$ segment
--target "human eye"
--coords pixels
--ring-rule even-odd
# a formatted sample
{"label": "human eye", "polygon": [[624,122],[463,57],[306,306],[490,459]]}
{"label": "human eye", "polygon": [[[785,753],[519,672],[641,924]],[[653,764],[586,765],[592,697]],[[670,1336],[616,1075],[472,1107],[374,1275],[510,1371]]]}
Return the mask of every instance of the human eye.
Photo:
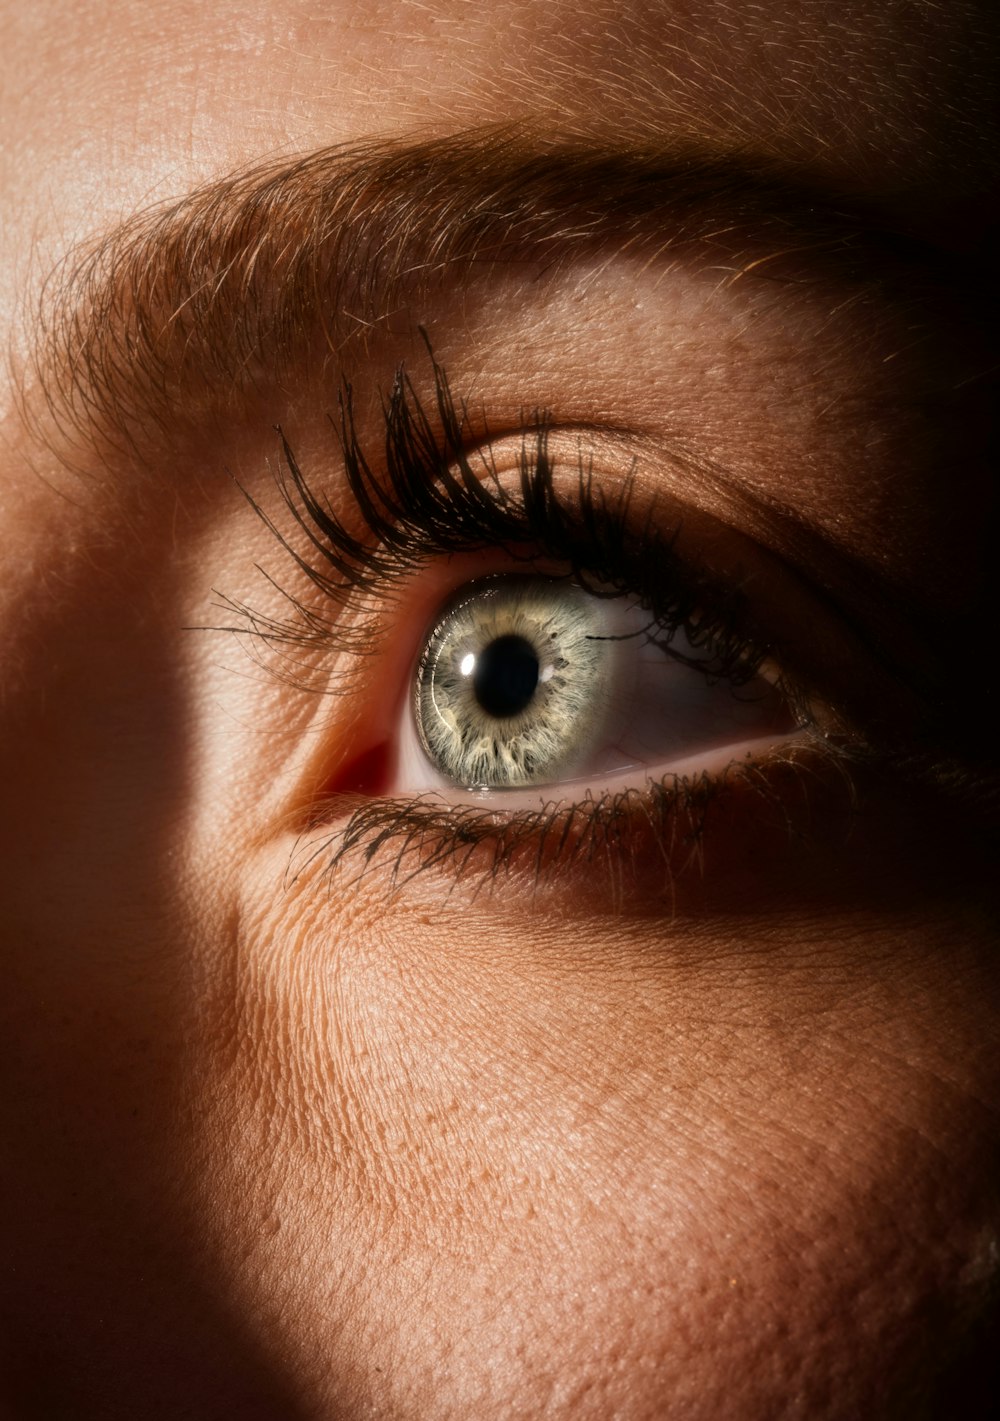
{"label": "human eye", "polygon": [[534,803],[576,790],[595,796],[644,786],[666,774],[703,773],[770,745],[795,729],[796,721],[775,687],[755,671],[753,658],[727,664],[701,621],[685,627],[622,593],[605,593],[569,578],[507,574],[468,582],[448,601],[423,640],[399,726],[398,780],[402,789],[466,795],[484,801]]}
{"label": "human eye", "polygon": [[[635,453],[604,469],[591,431],[560,424],[555,413],[538,411],[498,434],[453,395],[444,369],[431,358],[433,395],[429,402],[401,370],[382,405],[379,448],[360,440],[351,389],[344,389],[338,433],[351,500],[337,512],[285,442],[280,479],[286,522],[267,519],[309,586],[286,620],[269,620],[241,607],[255,635],[281,656],[306,651],[311,686],[327,694],[334,709],[319,716],[322,752],[301,798],[307,856],[338,868],[360,852],[366,862],[394,851],[393,869],[479,863],[491,877],[541,851],[546,865],[597,857],[605,870],[640,850],[662,863],[662,841],[678,832],[689,849],[702,837],[713,801],[781,798],[774,779],[799,774],[808,758],[842,759],[853,742],[847,727],[794,663],[803,653],[778,626],[777,595],[736,533],[712,527],[642,483]],[[330,733],[344,702],[352,703],[346,735]]]}

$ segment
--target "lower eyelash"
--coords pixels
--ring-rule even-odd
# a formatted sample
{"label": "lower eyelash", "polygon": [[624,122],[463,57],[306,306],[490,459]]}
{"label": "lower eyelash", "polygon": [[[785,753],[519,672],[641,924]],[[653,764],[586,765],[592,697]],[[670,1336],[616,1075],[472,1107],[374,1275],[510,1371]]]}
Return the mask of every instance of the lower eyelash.
{"label": "lower eyelash", "polygon": [[[720,773],[684,777],[668,774],[662,780],[596,797],[589,793],[576,802],[554,801],[537,809],[507,810],[468,804],[443,804],[428,798],[364,800],[352,809],[340,799],[337,809],[349,812],[346,822],[317,839],[311,832],[301,838],[288,867],[289,885],[318,865],[328,878],[353,873],[353,884],[375,871],[387,876],[390,893],[419,876],[434,871],[454,884],[472,882],[476,891],[514,879],[535,889],[583,868],[589,882],[611,890],[612,900],[627,891],[629,877],[641,872],[639,858],[660,864],[660,896],[670,896],[684,867],[698,864],[710,814],[735,794],[753,799],[759,812],[766,806],[790,840],[805,838],[803,818],[790,807],[789,786],[794,783],[800,804],[808,807],[809,782],[818,769],[817,756],[838,768],[849,801],[854,794],[847,771],[848,752],[812,735],[807,740],[776,747],[763,758],[735,761]],[[313,831],[328,822],[329,804],[318,806],[310,827]]]}
{"label": "lower eyelash", "polygon": [[[703,807],[720,786],[706,777],[704,783],[673,789],[658,784],[645,791],[634,790],[599,799],[588,796],[570,805],[503,811],[467,805],[442,806],[421,800],[371,800],[353,810],[346,824],[309,855],[323,854],[327,874],[338,875],[360,862],[355,882],[374,870],[388,871],[390,890],[394,893],[418,876],[436,870],[453,884],[468,884],[473,874],[478,889],[515,877],[528,879],[534,889],[550,881],[554,867],[564,874],[581,865],[620,876],[623,868],[622,851],[629,826],[635,827],[635,814],[641,814],[652,833],[661,833],[673,809],[678,823],[681,805],[688,814]],[[700,832],[692,821],[692,841]]]}

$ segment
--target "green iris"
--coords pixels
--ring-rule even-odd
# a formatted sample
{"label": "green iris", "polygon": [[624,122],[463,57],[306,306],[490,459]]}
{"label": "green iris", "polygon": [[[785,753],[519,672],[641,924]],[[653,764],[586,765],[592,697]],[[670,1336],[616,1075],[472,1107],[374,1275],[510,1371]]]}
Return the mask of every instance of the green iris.
{"label": "green iris", "polygon": [[538,577],[502,577],[470,585],[431,631],[420,659],[415,690],[415,716],[423,748],[435,767],[455,784],[479,788],[511,788],[546,783],[571,772],[605,724],[617,647],[608,634],[604,602],[571,583]]}

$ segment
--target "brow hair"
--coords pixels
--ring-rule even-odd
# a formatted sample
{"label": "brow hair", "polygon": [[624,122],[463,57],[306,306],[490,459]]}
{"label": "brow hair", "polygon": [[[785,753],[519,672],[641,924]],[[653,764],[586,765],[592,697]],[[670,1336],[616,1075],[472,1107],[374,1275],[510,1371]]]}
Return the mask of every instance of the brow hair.
{"label": "brow hair", "polygon": [[617,148],[559,136],[541,137],[510,128],[486,128],[419,142],[371,141],[321,150],[295,161],[260,165],[213,182],[177,202],[140,213],[88,248],[72,252],[44,285],[34,322],[39,335],[25,385],[62,438],[143,448],[200,417],[208,404],[237,411],[251,389],[283,378],[309,347],[336,353],[382,323],[400,303],[447,277],[450,283],[527,256],[550,270],[600,243],[657,255],[694,247],[727,260],[734,272],[759,262],[766,243],[849,251],[857,223],[818,205],[808,176],[747,153],[708,153],[690,148]]}

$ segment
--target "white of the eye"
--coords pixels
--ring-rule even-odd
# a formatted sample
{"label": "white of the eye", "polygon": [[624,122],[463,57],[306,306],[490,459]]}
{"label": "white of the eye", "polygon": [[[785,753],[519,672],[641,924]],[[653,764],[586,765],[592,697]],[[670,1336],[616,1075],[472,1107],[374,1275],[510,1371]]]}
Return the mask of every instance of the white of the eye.
{"label": "white of the eye", "polygon": [[[596,793],[642,786],[667,774],[717,773],[733,760],[765,752],[769,747],[794,737],[794,728],[777,695],[763,682],[737,693],[726,681],[712,682],[702,672],[667,655],[642,635],[650,614],[625,597],[599,601],[606,636],[617,644],[618,668],[606,709],[600,742],[590,744],[583,759],[567,766],[554,781],[530,787],[461,788],[429,762],[407,705],[401,726],[397,793],[441,794],[449,800],[491,801],[500,806],[578,797],[586,790]],[[697,661],[700,654],[680,631],[672,638],[674,650]],[[458,665],[463,678],[473,675],[477,657],[468,651]],[[539,682],[550,681],[555,668],[549,663],[539,669]]]}

